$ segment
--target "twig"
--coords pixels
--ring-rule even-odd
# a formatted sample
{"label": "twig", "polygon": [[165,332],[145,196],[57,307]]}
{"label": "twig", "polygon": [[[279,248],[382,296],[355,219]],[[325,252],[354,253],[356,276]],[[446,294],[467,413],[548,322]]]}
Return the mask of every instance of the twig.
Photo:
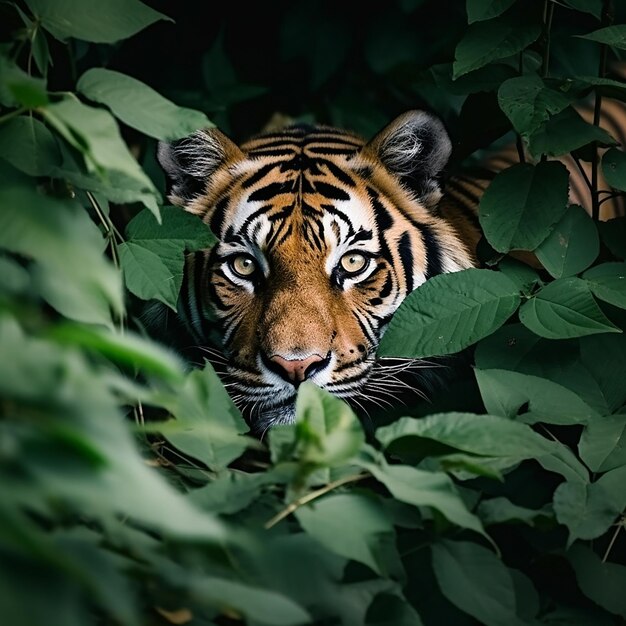
{"label": "twig", "polygon": [[345,484],[360,481],[370,475],[362,472],[361,474],[352,475],[336,480],[317,490],[309,493],[297,499],[290,504],[276,515],[266,522],[265,529],[269,529],[295,511],[300,507],[334,489]]}
{"label": "twig", "polygon": [[626,518],[622,517],[618,523],[615,531],[611,539],[602,559],[603,564],[606,561],[612,549],[615,542],[620,531],[624,526],[626,522]]}
{"label": "twig", "polygon": [[541,73],[544,78],[548,76],[549,68],[550,42],[550,35],[554,10],[554,4],[548,0],[545,0],[543,14],[543,51],[542,58]]}

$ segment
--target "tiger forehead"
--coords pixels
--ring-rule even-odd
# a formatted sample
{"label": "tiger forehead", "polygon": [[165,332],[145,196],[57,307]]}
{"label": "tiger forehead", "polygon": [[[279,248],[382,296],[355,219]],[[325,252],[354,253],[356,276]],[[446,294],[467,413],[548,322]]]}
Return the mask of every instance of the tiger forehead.
{"label": "tiger forehead", "polygon": [[252,139],[241,147],[246,159],[240,164],[237,178],[224,196],[217,203],[211,219],[211,227],[224,238],[235,234],[265,247],[279,245],[290,235],[301,233],[316,249],[322,249],[324,228],[330,229],[337,239],[369,225],[370,217],[365,209],[367,196],[366,185],[361,173],[350,166],[350,161],[363,144],[363,140],[354,135],[339,130],[322,127],[304,128],[296,127],[279,134],[270,134]]}

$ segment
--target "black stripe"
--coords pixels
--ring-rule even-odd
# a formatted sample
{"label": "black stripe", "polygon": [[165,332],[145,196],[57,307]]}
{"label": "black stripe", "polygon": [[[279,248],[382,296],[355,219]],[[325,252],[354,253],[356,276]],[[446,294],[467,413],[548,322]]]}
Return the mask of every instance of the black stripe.
{"label": "black stripe", "polygon": [[379,199],[378,193],[370,187],[367,187],[367,191],[371,201],[376,223],[380,233],[381,232],[387,230],[393,226],[393,219],[389,213],[382,204]]}
{"label": "black stripe", "polygon": [[336,177],[340,182],[349,187],[355,187],[356,184],[352,177],[348,174],[342,169],[330,161],[324,159],[323,163],[328,169],[332,175]]}
{"label": "black stripe", "polygon": [[278,163],[271,163],[265,165],[260,168],[246,180],[241,185],[242,189],[246,189],[249,188],[262,179],[274,169],[278,167]]}
{"label": "black stripe", "polygon": [[406,231],[401,237],[398,246],[398,251],[403,268],[406,281],[407,292],[410,293],[413,289],[413,268],[414,260],[410,237],[410,236]]}
{"label": "black stripe", "polygon": [[421,224],[420,229],[426,249],[427,263],[427,267],[425,275],[426,279],[439,274],[443,273],[441,253],[439,242],[432,228],[425,224]]}
{"label": "black stripe", "polygon": [[230,198],[229,196],[225,196],[218,201],[216,205],[215,209],[210,219],[210,228],[213,233],[219,238],[222,227],[226,211],[227,210]]}
{"label": "black stripe", "polygon": [[334,200],[346,201],[350,199],[350,195],[340,188],[330,184],[320,181],[315,181],[315,188],[317,192],[329,199]]}
{"label": "black stripe", "polygon": [[312,154],[327,155],[344,155],[346,156],[355,154],[356,149],[347,149],[335,148],[320,146],[319,147],[311,146],[312,147],[307,146],[306,150]]}
{"label": "black stripe", "polygon": [[379,294],[380,298],[384,298],[388,297],[391,293],[393,284],[391,273],[389,273],[386,278],[382,288]]}
{"label": "black stripe", "polygon": [[263,157],[281,156],[288,155],[293,155],[296,151],[293,149],[278,149],[280,148],[264,150],[263,148],[256,150],[252,150],[248,152],[248,157],[252,159]]}
{"label": "black stripe", "polygon": [[258,201],[266,201],[271,199],[278,195],[291,191],[291,185],[286,182],[273,182],[251,193],[247,200],[251,202]]}

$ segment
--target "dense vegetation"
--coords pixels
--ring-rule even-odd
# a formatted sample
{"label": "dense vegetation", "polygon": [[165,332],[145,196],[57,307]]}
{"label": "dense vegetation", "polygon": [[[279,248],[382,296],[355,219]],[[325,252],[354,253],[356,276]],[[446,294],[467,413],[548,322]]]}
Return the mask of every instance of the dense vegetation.
{"label": "dense vegetation", "polygon": [[[579,119],[572,105],[608,97],[626,101],[626,84],[609,77],[610,67],[626,51],[626,14],[623,3],[597,0],[467,0],[467,4],[417,0],[379,4],[281,1],[242,8],[239,3],[150,2],[151,8],[137,0],[28,0],[0,4],[0,620],[12,626],[111,624],[318,624],[423,626],[613,625],[626,623],[626,337],[626,219],[596,220],[602,199],[626,191],[626,155],[613,146],[598,161],[594,147],[614,145],[611,135]],[[276,114],[328,122],[371,134],[402,110],[430,108],[443,118],[456,142],[450,172],[472,165],[492,142],[521,141],[538,164],[520,163],[498,175],[481,205],[484,268],[434,278],[406,299],[380,348],[385,355],[427,357],[470,350],[476,366],[436,398],[372,416],[369,434],[347,405],[310,385],[300,388],[297,425],[272,429],[261,443],[252,436],[209,363],[190,369],[172,352],[145,336],[139,317],[144,301],[158,300],[175,311],[185,252],[210,246],[213,236],[198,219],[163,204],[163,180],[154,157],[156,139],[176,139],[213,122],[239,140],[263,127]],[[570,152],[602,170],[612,188],[599,194],[595,175],[593,216],[568,203],[565,166],[545,159]],[[535,271],[506,254],[515,249],[536,250],[546,270]]]}

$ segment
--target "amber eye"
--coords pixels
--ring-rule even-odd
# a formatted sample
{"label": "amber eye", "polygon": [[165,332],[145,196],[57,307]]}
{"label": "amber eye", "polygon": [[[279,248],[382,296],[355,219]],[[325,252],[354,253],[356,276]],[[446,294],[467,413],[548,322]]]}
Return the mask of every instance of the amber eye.
{"label": "amber eye", "polygon": [[250,277],[254,273],[256,269],[256,265],[254,260],[250,256],[244,255],[239,255],[230,260],[230,265],[232,269],[238,276],[245,277]]}
{"label": "amber eye", "polygon": [[343,255],[340,260],[340,264],[342,269],[349,274],[357,274],[363,271],[367,267],[369,260],[365,255],[359,253],[351,252]]}

